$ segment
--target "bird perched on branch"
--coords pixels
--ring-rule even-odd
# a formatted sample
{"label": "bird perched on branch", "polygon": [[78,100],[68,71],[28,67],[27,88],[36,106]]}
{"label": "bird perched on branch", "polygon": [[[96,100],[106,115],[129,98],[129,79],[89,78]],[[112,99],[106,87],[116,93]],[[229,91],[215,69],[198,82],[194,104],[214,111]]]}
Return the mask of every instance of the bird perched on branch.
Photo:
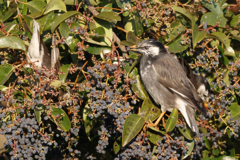
{"label": "bird perched on branch", "polygon": [[162,43],[154,39],[149,39],[141,42],[134,46],[131,46],[130,50],[138,52],[142,55],[140,63],[140,71],[141,79],[146,89],[157,105],[161,105],[162,113],[156,121],[154,125],[158,124],[166,111],[172,111],[175,107],[181,112],[185,119],[189,127],[197,134],[199,134],[199,130],[195,118],[195,113],[194,109],[197,109],[206,115],[207,111],[206,108],[199,105],[201,103],[203,103],[196,90],[194,86],[187,76],[175,55],[169,54],[164,47]]}

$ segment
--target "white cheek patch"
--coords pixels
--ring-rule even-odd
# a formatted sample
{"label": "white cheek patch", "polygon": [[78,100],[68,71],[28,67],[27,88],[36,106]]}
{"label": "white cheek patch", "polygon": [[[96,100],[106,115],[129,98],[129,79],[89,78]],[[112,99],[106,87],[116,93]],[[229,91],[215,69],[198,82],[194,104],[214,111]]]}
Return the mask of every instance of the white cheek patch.
{"label": "white cheek patch", "polygon": [[159,54],[159,47],[150,47],[148,50],[148,54],[154,56],[160,55]]}

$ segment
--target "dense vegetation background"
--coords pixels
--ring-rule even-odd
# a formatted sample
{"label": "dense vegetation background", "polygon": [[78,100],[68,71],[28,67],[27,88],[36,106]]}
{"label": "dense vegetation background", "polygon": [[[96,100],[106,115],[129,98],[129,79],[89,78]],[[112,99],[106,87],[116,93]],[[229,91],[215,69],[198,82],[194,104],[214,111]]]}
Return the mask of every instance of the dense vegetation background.
{"label": "dense vegetation background", "polygon": [[[239,1],[214,0],[192,1],[170,1],[152,0],[148,1],[136,0],[87,0],[83,1],[67,0],[11,0],[0,0],[0,102],[0,133],[6,137],[5,148],[1,158],[12,159],[69,159],[73,158],[86,159],[180,159],[238,159],[240,153],[239,142],[240,109],[239,102],[240,61],[239,56],[240,24]],[[194,137],[192,132],[187,126],[181,114],[176,110],[164,115],[165,129],[162,121],[157,128],[147,127],[147,123],[156,119],[161,114],[160,107],[153,104],[141,83],[138,67],[140,55],[127,51],[125,47],[135,44],[148,37],[157,39],[169,48],[169,51],[188,61],[195,74],[202,73],[209,81],[212,91],[208,105],[208,116],[195,113],[201,133],[201,137]],[[34,18],[40,24],[40,35],[47,48],[58,47],[60,51],[60,57],[61,67],[58,72],[51,70],[57,74],[46,75],[44,66],[40,69],[32,64],[32,68],[26,68],[27,49],[32,36],[32,22]],[[53,35],[57,37],[56,45],[51,43]]]}

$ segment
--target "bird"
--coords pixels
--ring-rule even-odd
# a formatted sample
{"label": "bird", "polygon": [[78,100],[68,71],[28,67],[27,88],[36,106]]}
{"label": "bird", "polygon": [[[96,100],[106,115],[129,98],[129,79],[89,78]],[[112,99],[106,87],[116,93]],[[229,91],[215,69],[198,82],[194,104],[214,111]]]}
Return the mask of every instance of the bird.
{"label": "bird", "polygon": [[154,124],[156,126],[160,121],[163,116],[167,111],[171,111],[175,108],[179,110],[182,114],[186,122],[193,132],[199,135],[199,131],[195,117],[195,108],[201,112],[206,115],[208,110],[202,105],[203,101],[197,93],[197,90],[187,76],[187,75],[175,55],[169,54],[165,49],[163,44],[155,39],[148,39],[144,40],[136,45],[130,47],[130,50],[137,52],[141,54],[140,67],[140,76],[144,86],[148,93],[152,98],[157,105],[161,105],[162,114],[161,114]]}
{"label": "bird", "polygon": [[181,57],[182,58],[178,58],[179,62],[183,68],[187,76],[194,86],[196,88],[197,92],[201,99],[207,102],[209,102],[209,95],[211,92],[210,84],[208,83],[207,79],[203,77],[201,73],[198,75],[193,73],[193,72],[191,68],[185,59]]}
{"label": "bird", "polygon": [[51,67],[51,55],[48,49],[42,40],[40,36],[40,26],[36,20],[34,18],[33,20],[33,31],[31,40],[28,48],[27,55],[27,61],[30,62],[34,62],[34,63],[37,67],[38,68],[42,68],[43,65],[45,65],[47,69],[50,69]]}

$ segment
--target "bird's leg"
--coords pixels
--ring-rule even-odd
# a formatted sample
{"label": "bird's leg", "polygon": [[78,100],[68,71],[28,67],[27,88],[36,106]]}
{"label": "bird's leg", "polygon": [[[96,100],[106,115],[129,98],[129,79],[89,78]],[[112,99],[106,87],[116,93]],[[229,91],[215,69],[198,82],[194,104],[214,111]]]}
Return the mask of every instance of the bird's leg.
{"label": "bird's leg", "polygon": [[162,117],[162,122],[165,129],[165,122],[164,117]]}
{"label": "bird's leg", "polygon": [[167,111],[163,112],[162,112],[154,124],[149,124],[148,127],[156,127],[159,123],[162,118],[166,112]]}

